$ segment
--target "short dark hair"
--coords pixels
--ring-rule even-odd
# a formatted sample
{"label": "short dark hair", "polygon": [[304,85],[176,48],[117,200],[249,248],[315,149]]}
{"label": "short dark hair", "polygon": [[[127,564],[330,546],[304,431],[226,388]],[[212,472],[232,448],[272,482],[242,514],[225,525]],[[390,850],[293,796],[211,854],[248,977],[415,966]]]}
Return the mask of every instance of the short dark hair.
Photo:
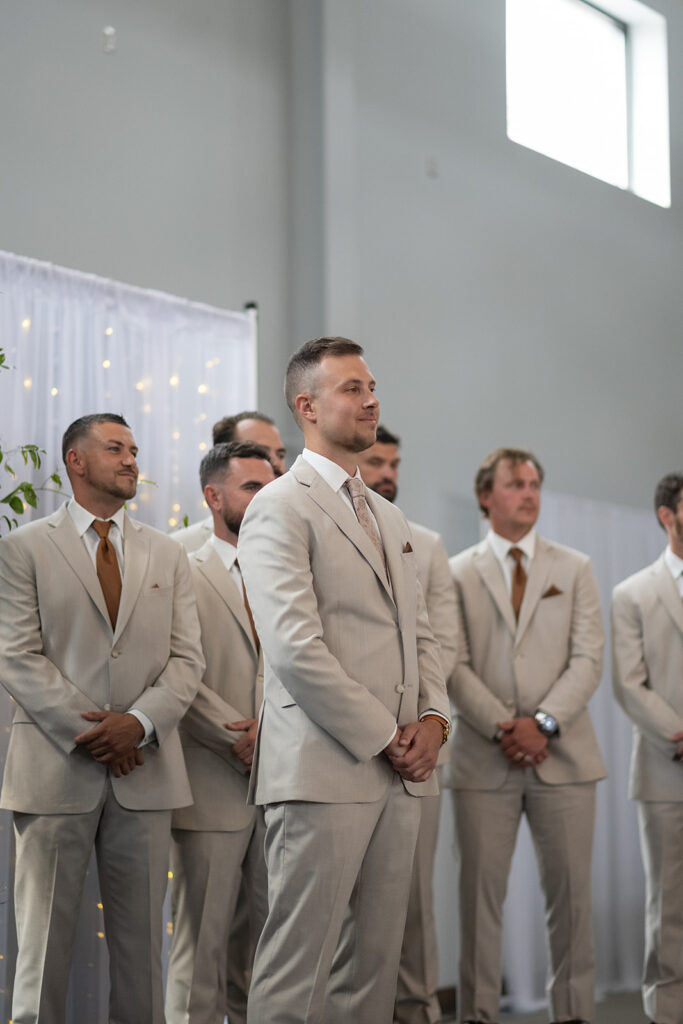
{"label": "short dark hair", "polygon": [[263,446],[249,441],[241,442],[225,442],[219,443],[209,450],[200,463],[200,484],[203,491],[207,484],[211,483],[220,477],[224,478],[230,471],[230,463],[232,459],[243,459],[256,458],[264,461],[271,465],[268,452]]}
{"label": "short dark hair", "polygon": [[321,337],[304,343],[290,358],[286,370],[284,387],[287,404],[298,424],[299,418],[295,403],[297,395],[311,389],[312,372],[326,356],[363,355],[363,348],[357,343],[345,337]]}
{"label": "short dark hair", "polygon": [[224,417],[214,424],[212,436],[214,445],[221,443],[232,442],[236,440],[238,424],[245,420],[257,420],[272,426],[275,426],[274,420],[265,414],[255,410],[253,411],[243,411],[237,414]]}
{"label": "short dark hair", "polygon": [[73,448],[76,443],[88,434],[93,425],[112,422],[130,429],[128,424],[122,415],[109,413],[98,413],[81,416],[68,426],[62,437],[62,457],[65,464],[68,451]]}
{"label": "short dark hair", "polygon": [[545,474],[542,466],[536,456],[527,450],[505,447],[501,447],[490,453],[482,462],[475,477],[474,489],[480,509],[484,517],[488,517],[488,510],[481,504],[480,495],[492,491],[496,469],[501,461],[508,461],[515,465],[531,462],[536,469],[541,485],[543,482]]}
{"label": "short dark hair", "polygon": [[[683,489],[683,473],[671,473],[663,477],[658,483],[655,490],[654,499],[655,514],[661,506],[668,508],[675,513],[682,496],[681,493]],[[664,527],[660,521],[660,526]]]}
{"label": "short dark hair", "polygon": [[377,428],[376,437],[376,443],[390,445],[394,445],[400,447],[401,442],[399,437],[391,432],[380,423]]}

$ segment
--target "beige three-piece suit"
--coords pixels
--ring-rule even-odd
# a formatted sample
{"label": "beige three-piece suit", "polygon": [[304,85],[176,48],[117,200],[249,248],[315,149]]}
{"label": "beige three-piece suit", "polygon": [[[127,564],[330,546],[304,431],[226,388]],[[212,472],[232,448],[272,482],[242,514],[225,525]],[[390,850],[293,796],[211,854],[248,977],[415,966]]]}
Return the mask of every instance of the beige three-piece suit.
{"label": "beige three-piece suit", "polygon": [[[303,456],[290,471],[256,495],[248,508],[240,531],[239,558],[265,658],[265,690],[251,798],[266,808],[266,856],[269,878],[269,913],[256,954],[248,1018],[250,1024],[390,1024],[419,813],[418,795],[437,793],[436,779],[420,784],[404,783],[381,752],[390,741],[396,726],[412,722],[430,708],[448,720],[449,710],[437,645],[428,624],[408,525],[399,510],[371,491],[366,497],[381,534],[388,569],[351,509]],[[354,923],[352,943],[338,943],[349,904]]]}
{"label": "beige three-piece suit", "polygon": [[[226,974],[228,941],[240,888],[243,884],[251,913],[252,937],[244,935],[244,949],[233,951],[240,961],[235,966],[248,974],[253,943],[265,919],[267,891],[261,809],[246,805],[248,778],[243,762],[231,752],[241,733],[227,730],[224,724],[258,717],[263,693],[262,657],[257,649],[241,591],[211,541],[189,558],[200,620],[206,670],[195,699],[181,724],[180,734],[195,804],[174,812],[172,855],[174,898],[174,935],[167,983],[166,1024],[222,1021],[226,1010]],[[238,993],[228,992],[228,1011],[231,1024],[246,1020],[246,1001],[240,984]]]}
{"label": "beige three-piece suit", "polygon": [[[434,913],[433,875],[441,806],[441,794],[421,799],[420,829],[416,846],[406,923],[399,969],[394,1017],[397,1024],[431,1024],[440,1020],[441,1014],[436,993],[438,982],[439,963]],[[454,584],[450,573],[447,554],[439,534],[414,522],[409,522],[417,565],[418,578],[422,587],[431,629],[440,646],[440,656],[445,679],[449,679],[455,665],[456,655],[456,616]],[[439,766],[447,763],[451,751],[447,745],[440,750]]]}
{"label": "beige three-piece suit", "polygon": [[[171,809],[192,801],[176,726],[195,694],[203,666],[195,601],[185,552],[165,535],[125,517],[123,535],[125,569],[116,628],[112,628],[95,567],[65,505],[52,515],[18,529],[0,542],[0,679],[17,704],[6,761],[1,806],[13,810],[17,840],[16,911],[19,944],[12,1018],[18,1024],[63,1022],[72,946],[84,878],[92,848],[97,850],[111,981],[111,1021],[117,1024],[159,1024],[164,1020],[161,975],[162,904],[167,881]],[[144,764],[118,780],[73,740],[92,726],[80,716],[83,711],[109,710],[124,712],[134,707],[144,713],[154,726],[154,739],[143,748]]]}
{"label": "beige three-piece suit", "polygon": [[[459,618],[457,666],[451,682],[451,694],[457,713],[452,746],[452,777],[460,858],[461,952],[460,1012],[462,1020],[495,1021],[499,1013],[502,910],[519,820],[526,813],[535,844],[546,903],[551,964],[548,986],[552,1020],[592,1020],[594,979],[590,892],[590,868],[594,813],[595,781],[606,775],[586,706],[600,680],[603,648],[599,595],[588,557],[537,537],[517,624],[501,567],[487,539],[450,560],[456,590]],[[561,733],[549,741],[549,757],[537,767],[514,767],[504,755],[495,739],[499,722],[534,714],[539,707],[556,718]]]}
{"label": "beige three-piece suit", "polygon": [[670,741],[674,734],[683,732],[683,600],[663,556],[654,563],[625,580],[614,589],[612,607],[613,680],[616,697],[634,724],[629,796],[638,802],[641,848],[646,877],[646,942],[643,1000],[646,1014],[659,1024],[682,1024],[683,1014],[683,762],[674,759],[676,745]]}

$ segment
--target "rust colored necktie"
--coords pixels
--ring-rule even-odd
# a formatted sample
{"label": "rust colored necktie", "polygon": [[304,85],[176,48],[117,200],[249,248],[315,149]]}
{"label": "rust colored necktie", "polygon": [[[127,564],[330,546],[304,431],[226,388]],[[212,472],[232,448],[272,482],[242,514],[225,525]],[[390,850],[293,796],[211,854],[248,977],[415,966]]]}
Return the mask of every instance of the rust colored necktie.
{"label": "rust colored necktie", "polygon": [[260,653],[260,642],[258,637],[245,586],[238,560],[235,558],[235,566],[239,569],[242,585],[242,589],[244,604],[251,628],[255,647],[257,653]]}
{"label": "rust colored necktie", "polygon": [[379,533],[369,509],[365,495],[365,488],[363,482],[357,477],[349,477],[345,485],[350,495],[355,513],[359,523],[379,553],[383,564],[385,564],[385,555],[383,545]]}
{"label": "rust colored necktie", "polygon": [[95,519],[92,524],[93,528],[100,538],[96,553],[96,569],[113,629],[115,629],[121,595],[122,583],[116,552],[108,537],[112,522]]}
{"label": "rust colored necktie", "polygon": [[527,575],[522,565],[523,553],[521,549],[517,547],[511,547],[508,553],[515,563],[512,578],[511,597],[512,605],[516,620],[519,618],[519,614],[523,599],[527,580]]}

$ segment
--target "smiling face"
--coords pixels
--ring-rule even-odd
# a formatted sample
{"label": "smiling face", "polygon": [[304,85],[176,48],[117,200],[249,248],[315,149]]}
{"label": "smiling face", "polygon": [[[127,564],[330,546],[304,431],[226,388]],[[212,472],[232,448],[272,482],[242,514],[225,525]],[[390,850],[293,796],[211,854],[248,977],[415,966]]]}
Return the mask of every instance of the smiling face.
{"label": "smiling face", "polygon": [[375,442],[379,413],[379,402],[375,395],[375,381],[362,357],[354,354],[325,356],[319,363],[308,392],[297,396],[296,403],[307,447],[337,462],[351,473],[356,471],[356,454],[370,447]]}
{"label": "smiling face", "polygon": [[67,469],[76,501],[95,515],[106,509],[106,514],[111,515],[126,501],[132,499],[136,492],[138,476],[137,457],[138,449],[130,429],[114,422],[94,423],[85,434],[76,441],[66,456]]}
{"label": "smiling face", "polygon": [[397,495],[398,469],[400,462],[399,450],[397,445],[377,442],[373,445],[358,455],[358,463],[363,480],[367,486],[390,502],[394,502]]}
{"label": "smiling face", "polygon": [[515,543],[528,533],[536,523],[540,510],[540,494],[541,484],[538,471],[531,461],[516,463],[508,459],[501,459],[496,467],[491,490],[480,493],[478,497],[481,505],[486,511],[494,532]]}

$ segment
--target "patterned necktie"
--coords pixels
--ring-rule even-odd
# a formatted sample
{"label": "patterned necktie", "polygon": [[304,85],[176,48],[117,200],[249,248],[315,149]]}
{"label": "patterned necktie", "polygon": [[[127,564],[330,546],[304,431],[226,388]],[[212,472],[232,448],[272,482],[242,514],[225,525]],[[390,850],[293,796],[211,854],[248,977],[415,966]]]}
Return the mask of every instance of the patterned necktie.
{"label": "patterned necktie", "polygon": [[377,527],[369,509],[365,494],[365,488],[362,480],[357,477],[349,477],[345,484],[351,498],[358,521],[380,555],[382,561],[386,569],[384,548]]}
{"label": "patterned necktie", "polygon": [[239,565],[238,559],[235,559],[235,565],[240,573],[240,576],[242,584],[242,589],[244,604],[251,628],[255,647],[257,653],[260,653],[260,642],[257,633],[252,613],[248,599],[244,582]]}
{"label": "patterned necktie", "polygon": [[527,580],[527,575],[522,565],[523,553],[521,549],[517,547],[511,547],[508,553],[515,563],[512,578],[511,597],[512,605],[516,620],[519,620],[519,614],[523,599]]}
{"label": "patterned necktie", "polygon": [[115,629],[122,588],[121,576],[115,549],[108,537],[113,521],[104,521],[95,519],[91,525],[100,538],[96,553],[96,569],[113,629]]}

